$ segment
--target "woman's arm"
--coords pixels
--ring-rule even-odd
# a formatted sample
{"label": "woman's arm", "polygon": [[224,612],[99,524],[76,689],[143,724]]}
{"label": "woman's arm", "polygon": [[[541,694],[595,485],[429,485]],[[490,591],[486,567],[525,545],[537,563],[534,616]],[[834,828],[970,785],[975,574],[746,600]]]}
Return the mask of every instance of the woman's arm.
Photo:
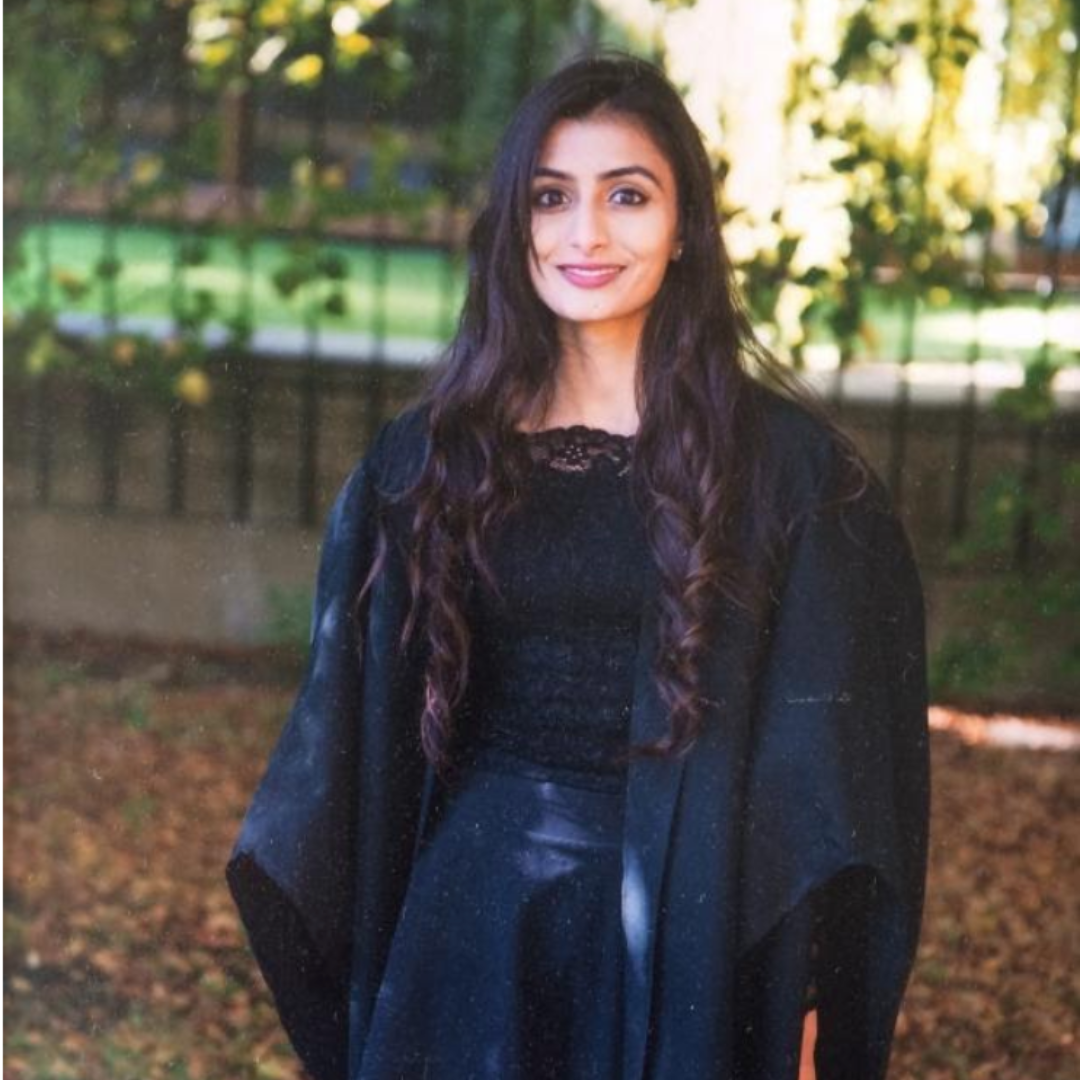
{"label": "woman's arm", "polygon": [[816,1073],[814,1065],[814,1052],[817,1034],[817,1014],[815,1009],[807,1013],[804,1020],[800,1059],[799,1080],[816,1080]]}
{"label": "woman's arm", "polygon": [[805,1059],[806,1015],[794,984],[785,996],[786,1022],[764,1020],[786,981],[805,986],[815,943],[820,948],[820,963],[813,963],[816,1080],[884,1080],[897,1013],[917,944],[924,886],[929,786],[926,717],[925,646],[921,588],[910,546],[880,481],[874,475],[862,497],[839,505],[830,495],[840,487],[830,480],[792,542],[762,681],[748,784],[742,899],[747,1018],[760,1035],[762,1022],[772,1026],[762,1041]]}

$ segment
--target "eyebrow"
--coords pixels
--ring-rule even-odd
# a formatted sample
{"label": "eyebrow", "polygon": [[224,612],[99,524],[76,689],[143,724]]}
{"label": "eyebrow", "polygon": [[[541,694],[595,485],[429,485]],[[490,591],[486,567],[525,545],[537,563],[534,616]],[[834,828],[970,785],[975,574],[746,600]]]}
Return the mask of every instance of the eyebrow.
{"label": "eyebrow", "polygon": [[[626,176],[639,175],[646,177],[660,190],[664,190],[664,186],[656,174],[642,165],[629,165],[605,171],[597,177],[601,180],[608,180],[621,178]],[[566,181],[574,179],[571,175],[562,171],[543,166],[538,166],[534,174],[534,178],[548,178]]]}

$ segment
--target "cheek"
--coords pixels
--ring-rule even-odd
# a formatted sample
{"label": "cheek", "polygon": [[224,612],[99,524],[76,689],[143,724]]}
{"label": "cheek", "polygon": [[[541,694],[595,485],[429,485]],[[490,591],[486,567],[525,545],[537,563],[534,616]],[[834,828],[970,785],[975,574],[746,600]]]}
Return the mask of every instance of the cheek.
{"label": "cheek", "polygon": [[557,238],[557,229],[552,221],[544,219],[534,220],[532,227],[532,238],[537,257],[542,261],[545,257],[551,253]]}
{"label": "cheek", "polygon": [[534,287],[542,295],[551,285],[553,272],[550,264],[550,260],[556,250],[557,244],[551,228],[542,226],[533,229],[532,238],[536,256],[530,254],[528,258],[529,275]]}
{"label": "cheek", "polygon": [[530,277],[534,283],[542,279],[543,273],[543,268],[542,264],[543,256],[543,250],[538,239],[534,234],[533,240],[535,253],[531,252],[527,253],[528,272]]}
{"label": "cheek", "polygon": [[665,275],[669,266],[674,249],[674,243],[666,239],[659,239],[650,244],[648,251],[642,253],[642,262],[646,265],[650,277],[661,278]]}
{"label": "cheek", "polygon": [[650,262],[667,263],[675,250],[677,231],[666,217],[647,222],[635,223],[634,228],[626,234],[627,245],[633,247],[641,258]]}
{"label": "cheek", "polygon": [[[549,279],[546,275],[542,261],[538,263],[536,258],[529,255],[528,260],[528,269],[530,282],[536,295],[541,301],[546,303],[546,297],[550,290],[550,284]],[[537,246],[538,256],[542,250]]]}

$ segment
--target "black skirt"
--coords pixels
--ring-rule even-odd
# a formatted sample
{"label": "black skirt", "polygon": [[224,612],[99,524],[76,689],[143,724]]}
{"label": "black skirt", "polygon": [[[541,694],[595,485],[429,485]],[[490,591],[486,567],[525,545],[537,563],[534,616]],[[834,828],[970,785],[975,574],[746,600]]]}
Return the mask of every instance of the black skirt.
{"label": "black skirt", "polygon": [[622,932],[620,911],[623,790],[594,790],[559,782],[474,768],[459,787],[415,865],[376,1004],[360,1070],[354,1080],[617,1080],[621,1071]]}

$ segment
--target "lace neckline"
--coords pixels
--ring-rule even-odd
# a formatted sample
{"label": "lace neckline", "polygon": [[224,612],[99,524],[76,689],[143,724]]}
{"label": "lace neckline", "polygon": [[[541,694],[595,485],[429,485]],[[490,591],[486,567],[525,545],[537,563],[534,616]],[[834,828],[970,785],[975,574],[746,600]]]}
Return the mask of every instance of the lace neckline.
{"label": "lace neckline", "polygon": [[576,474],[592,472],[597,468],[612,469],[617,476],[629,473],[632,452],[636,436],[619,434],[581,424],[542,429],[532,432],[516,431],[515,435],[524,442],[533,461],[544,465],[556,472]]}

